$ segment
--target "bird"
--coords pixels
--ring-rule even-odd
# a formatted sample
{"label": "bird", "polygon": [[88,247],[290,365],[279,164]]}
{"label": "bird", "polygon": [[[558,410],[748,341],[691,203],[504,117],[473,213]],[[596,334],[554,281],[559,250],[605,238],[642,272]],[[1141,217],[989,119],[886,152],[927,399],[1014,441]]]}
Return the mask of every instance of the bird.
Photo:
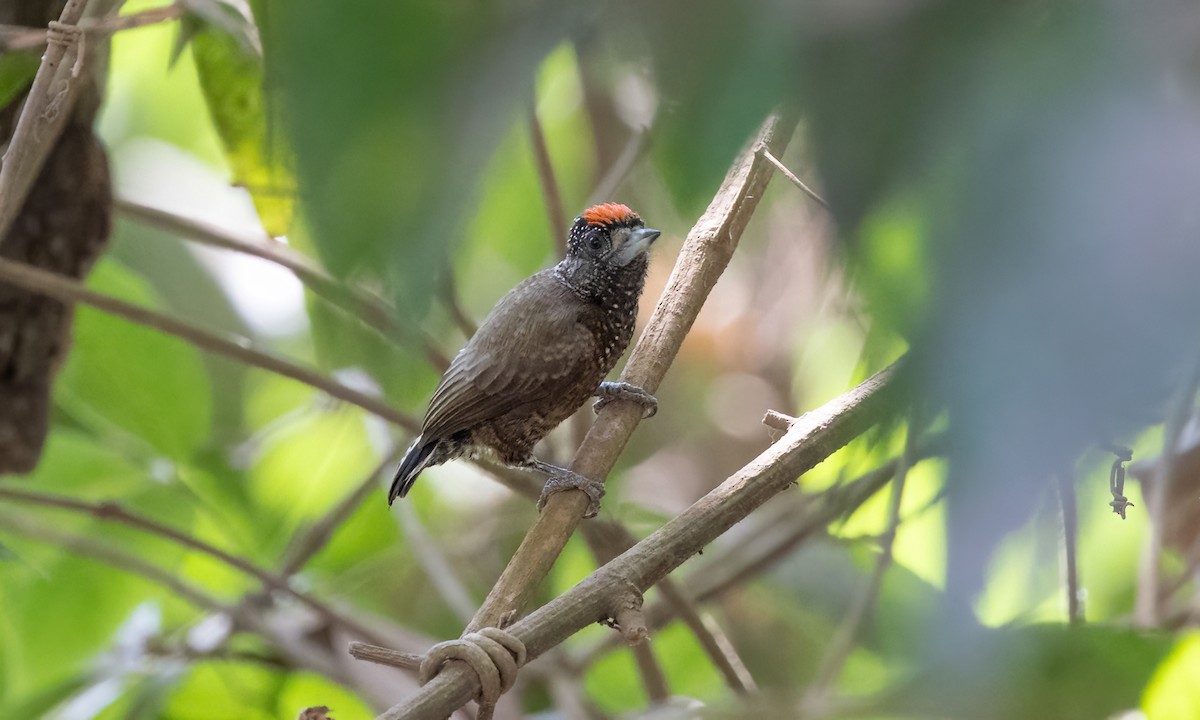
{"label": "bird", "polygon": [[631,340],[648,266],[648,252],[661,231],[646,227],[640,216],[625,205],[611,202],[592,206],[575,218],[568,234],[565,257],[554,266],[531,275],[502,297],[447,369],[432,396],[419,435],[401,461],[389,491],[388,504],[406,496],[422,471],[459,457],[477,457],[490,454],[509,467],[541,471],[550,477],[537,504],[540,510],[551,493],[572,489],[584,490],[590,501],[585,517],[594,517],[599,510],[604,485],[569,470],[542,461],[533,456],[534,445],[593,396],[598,398],[594,411],[615,400],[641,404],[645,418],[657,412],[657,400],[644,390],[627,382],[604,382]]}

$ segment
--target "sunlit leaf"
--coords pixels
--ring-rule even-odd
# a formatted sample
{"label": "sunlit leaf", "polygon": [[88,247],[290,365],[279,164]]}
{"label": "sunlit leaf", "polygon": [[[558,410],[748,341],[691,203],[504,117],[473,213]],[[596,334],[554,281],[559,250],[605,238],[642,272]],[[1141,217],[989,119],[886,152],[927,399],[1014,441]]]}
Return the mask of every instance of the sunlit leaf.
{"label": "sunlit leaf", "polygon": [[200,84],[215,126],[224,146],[234,177],[234,183],[245,187],[250,193],[265,228],[272,235],[284,235],[289,232],[294,208],[295,186],[290,171],[290,157],[268,110],[264,94],[262,60],[260,56],[246,50],[242,42],[225,32],[207,28],[197,32],[191,42]]}

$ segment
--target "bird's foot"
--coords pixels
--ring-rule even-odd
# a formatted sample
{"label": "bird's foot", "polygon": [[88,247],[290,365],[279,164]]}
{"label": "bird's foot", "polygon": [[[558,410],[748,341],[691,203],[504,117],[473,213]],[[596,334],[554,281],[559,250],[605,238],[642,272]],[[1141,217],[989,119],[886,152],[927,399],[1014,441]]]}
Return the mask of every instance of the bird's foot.
{"label": "bird's foot", "polygon": [[570,490],[579,490],[585,493],[589,499],[589,504],[584,515],[584,519],[594,518],[598,515],[601,505],[600,501],[605,493],[604,484],[586,477],[580,474],[564,469],[558,469],[547,481],[537,502],[537,507],[540,512],[552,494]]}
{"label": "bird's foot", "polygon": [[643,410],[643,419],[653,417],[658,411],[658,402],[655,397],[641,388],[626,382],[611,382],[607,381],[601,383],[594,394],[598,398],[592,407],[595,413],[599,413],[605,405],[615,400],[621,400],[633,402],[641,406]]}

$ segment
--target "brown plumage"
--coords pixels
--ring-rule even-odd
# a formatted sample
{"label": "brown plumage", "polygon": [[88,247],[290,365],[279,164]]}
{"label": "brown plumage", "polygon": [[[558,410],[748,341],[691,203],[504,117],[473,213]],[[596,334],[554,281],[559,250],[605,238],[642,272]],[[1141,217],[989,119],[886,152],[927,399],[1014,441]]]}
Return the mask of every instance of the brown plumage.
{"label": "brown plumage", "polygon": [[[564,488],[585,485],[588,481],[564,469],[540,462],[531,455],[535,444],[594,395],[607,399],[624,398],[653,407],[653,398],[638,389],[619,383],[601,383],[629,344],[647,268],[646,250],[660,232],[645,228],[639,216],[623,205],[612,203],[592,207],[576,219],[569,235],[567,255],[561,262],[526,279],[501,299],[448,369],[433,395],[419,436],[399,466],[389,494],[389,503],[406,494],[424,468],[487,448],[506,465],[538,469],[554,475]],[[598,494],[592,489],[593,501],[598,505]]]}

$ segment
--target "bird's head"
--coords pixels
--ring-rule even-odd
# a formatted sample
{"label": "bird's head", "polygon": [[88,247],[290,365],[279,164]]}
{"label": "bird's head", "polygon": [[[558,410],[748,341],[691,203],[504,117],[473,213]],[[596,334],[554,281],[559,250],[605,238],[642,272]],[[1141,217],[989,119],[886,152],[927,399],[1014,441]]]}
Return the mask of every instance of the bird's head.
{"label": "bird's head", "polygon": [[608,203],[591,207],[575,219],[568,238],[567,255],[589,263],[617,268],[625,268],[639,258],[643,258],[650,245],[661,235],[658,230],[646,228],[640,216],[623,204]]}
{"label": "bird's head", "polygon": [[627,206],[615,202],[593,206],[576,218],[568,236],[567,255],[556,268],[556,275],[581,296],[612,305],[615,296],[623,297],[632,294],[635,302],[644,282],[648,263],[646,255],[650,245],[661,235],[658,230],[645,227],[641,218]]}

